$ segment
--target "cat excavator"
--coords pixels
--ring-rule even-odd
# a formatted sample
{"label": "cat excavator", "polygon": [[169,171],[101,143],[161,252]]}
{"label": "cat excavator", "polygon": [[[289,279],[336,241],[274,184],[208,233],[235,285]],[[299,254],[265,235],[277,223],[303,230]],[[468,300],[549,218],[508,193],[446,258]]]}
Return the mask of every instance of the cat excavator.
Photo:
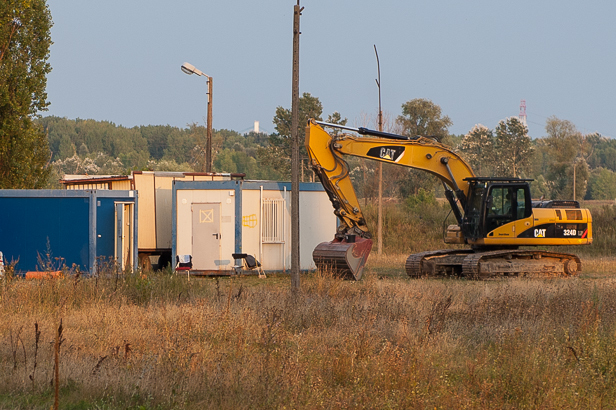
{"label": "cat excavator", "polygon": [[427,137],[409,137],[362,128],[354,128],[312,120],[307,125],[305,142],[312,168],[327,192],[339,224],[333,241],[320,243],[313,251],[313,258],[318,269],[329,269],[348,279],[360,280],[372,245],[372,237],[368,228],[350,177],[349,166],[343,157],[348,155],[422,170],[436,176],[442,182],[457,225],[448,226],[443,238],[446,244],[469,245],[464,248],[419,252],[408,256],[404,269],[410,277],[464,277],[479,279],[508,276],[573,276],[581,271],[581,259],[573,254],[526,248],[527,247],[562,245],[583,245],[592,243],[592,218],[588,209],[581,209],[577,201],[531,201],[529,179],[513,178],[483,177],[476,176],[470,166],[449,147]]}

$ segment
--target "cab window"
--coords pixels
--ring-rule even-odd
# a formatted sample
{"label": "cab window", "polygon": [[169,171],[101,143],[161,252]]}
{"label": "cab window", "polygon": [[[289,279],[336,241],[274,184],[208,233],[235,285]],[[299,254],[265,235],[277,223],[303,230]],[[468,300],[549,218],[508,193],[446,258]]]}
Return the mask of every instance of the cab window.
{"label": "cab window", "polygon": [[511,187],[500,187],[496,186],[491,188],[488,196],[487,203],[486,233],[491,231],[516,219],[517,218],[514,194],[515,194],[515,188]]}
{"label": "cab window", "polygon": [[512,188],[502,187],[493,187],[490,192],[489,201],[489,206],[488,215],[507,216],[512,216],[513,202]]}
{"label": "cab window", "polygon": [[[523,188],[518,188],[516,197],[517,203],[517,218],[515,219],[522,219],[526,217],[527,217],[526,206],[527,201],[526,194],[526,190]],[[528,216],[530,216],[530,212],[528,212]]]}

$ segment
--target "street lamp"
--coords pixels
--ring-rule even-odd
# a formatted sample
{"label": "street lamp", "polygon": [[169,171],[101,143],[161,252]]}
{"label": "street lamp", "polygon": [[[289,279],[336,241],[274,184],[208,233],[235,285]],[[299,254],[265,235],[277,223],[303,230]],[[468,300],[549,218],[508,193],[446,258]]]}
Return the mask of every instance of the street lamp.
{"label": "street lamp", "polygon": [[207,119],[207,134],[206,157],[206,172],[212,172],[212,102],[213,82],[213,78],[204,73],[191,64],[186,62],[181,66],[181,70],[185,73],[189,75],[195,74],[199,76],[203,76],[207,78],[208,90]]}

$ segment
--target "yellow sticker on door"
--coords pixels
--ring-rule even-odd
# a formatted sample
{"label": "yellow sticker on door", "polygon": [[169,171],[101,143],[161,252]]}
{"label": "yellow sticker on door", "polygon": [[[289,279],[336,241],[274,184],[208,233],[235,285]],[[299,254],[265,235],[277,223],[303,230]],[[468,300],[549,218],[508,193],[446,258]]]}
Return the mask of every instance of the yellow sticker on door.
{"label": "yellow sticker on door", "polygon": [[212,223],[213,221],[213,209],[209,209],[211,210],[200,210],[199,221],[201,223]]}

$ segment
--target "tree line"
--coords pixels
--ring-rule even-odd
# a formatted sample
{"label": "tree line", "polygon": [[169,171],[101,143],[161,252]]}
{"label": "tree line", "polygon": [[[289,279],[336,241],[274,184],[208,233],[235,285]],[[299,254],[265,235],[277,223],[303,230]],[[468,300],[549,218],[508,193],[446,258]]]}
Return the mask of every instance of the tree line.
{"label": "tree line", "polygon": [[[454,135],[447,132],[452,123],[437,104],[425,99],[413,99],[404,104],[398,117],[385,121],[386,130],[408,136],[428,136],[455,149],[471,166],[478,176],[497,176],[533,178],[532,191],[534,198],[573,199],[573,182],[575,173],[575,199],[616,199],[616,140],[595,133],[583,134],[569,121],[551,117],[547,121],[543,138],[530,139],[527,127],[515,117],[503,119],[492,129],[479,123],[465,135]],[[206,128],[194,122],[183,129],[167,125],[152,125],[128,128],[105,121],[71,119],[49,116],[35,120],[47,136],[50,151],[51,187],[65,174],[126,174],[133,170],[204,171]],[[245,173],[248,179],[289,180],[291,172],[290,109],[278,107],[273,119],[275,132],[270,135],[252,132],[244,134],[224,129],[213,131],[213,171]],[[384,163],[384,192],[386,196],[404,198],[422,191],[440,192],[439,180],[424,172]],[[376,161],[348,157],[351,172],[359,197],[375,198],[378,186]],[[300,97],[300,124],[307,123],[309,117],[344,126],[348,120],[335,111],[324,119],[321,101],[307,92]],[[302,181],[314,180],[305,150],[302,146]],[[360,126],[374,127],[374,118],[362,118]],[[304,127],[300,127],[300,138],[304,136]]]}
{"label": "tree line", "polygon": [[[65,174],[114,175],[129,173],[134,170],[185,171],[205,171],[206,127],[194,123],[183,129],[167,125],[152,125],[129,128],[116,125],[113,122],[64,118],[49,116],[36,120],[48,136],[52,174],[51,183]],[[214,130],[212,138],[213,168],[216,172],[244,173],[256,179],[280,179],[283,175],[275,169],[260,167],[257,160],[257,150],[267,144],[268,135],[259,133],[240,134],[234,131],[222,129]]]}

